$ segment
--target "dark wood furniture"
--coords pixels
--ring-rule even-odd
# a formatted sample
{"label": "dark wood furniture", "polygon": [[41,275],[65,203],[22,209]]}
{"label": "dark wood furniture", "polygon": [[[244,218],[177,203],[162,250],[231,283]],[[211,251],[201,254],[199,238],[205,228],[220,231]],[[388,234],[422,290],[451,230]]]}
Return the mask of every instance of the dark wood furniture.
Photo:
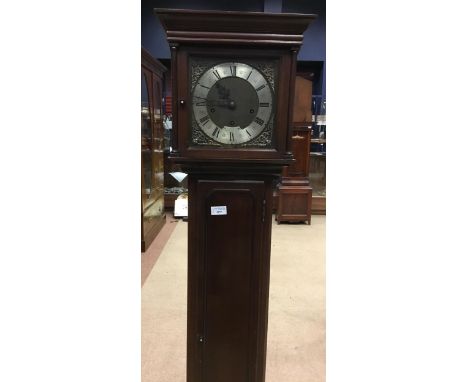
{"label": "dark wood furniture", "polygon": [[164,187],[163,183],[164,171],[163,157],[164,131],[162,123],[162,86],[165,67],[142,48],[141,58],[142,84],[141,134],[141,251],[145,252],[163,226],[166,218],[164,211]]}
{"label": "dark wood furniture", "polygon": [[312,82],[300,76],[296,76],[296,81],[293,122],[292,150],[295,160],[293,165],[284,168],[282,180],[277,189],[278,203],[276,214],[276,220],[278,223],[285,222],[295,222],[306,221],[309,225],[311,221],[312,203],[312,189],[309,183],[309,173],[310,145],[312,121],[311,105],[312,101]]}
{"label": "dark wood furniture", "polygon": [[[302,34],[315,15],[176,10],[156,9],[156,13],[164,26],[172,53],[173,147],[170,158],[188,173],[189,199],[188,230],[188,319],[187,342],[187,382],[264,382],[265,374],[271,232],[271,218],[273,181],[292,160],[291,135],[292,99],[297,52],[302,42]],[[243,106],[245,98],[237,92],[240,88],[253,95],[252,107]],[[222,125],[216,121],[223,119],[228,121]]]}
{"label": "dark wood furniture", "polygon": [[279,201],[278,210],[276,217],[278,223],[285,222],[297,222],[306,221],[310,226],[312,207],[312,188],[309,186],[295,186],[279,185],[278,188]]}
{"label": "dark wood furniture", "polygon": [[294,157],[296,160],[291,166],[283,168],[283,175],[277,190],[278,200],[278,206],[276,214],[276,220],[278,223],[285,222],[296,222],[305,221],[310,225],[312,208],[312,189],[309,184],[309,146],[311,131],[311,124],[306,124],[297,123],[293,125],[292,149]]}

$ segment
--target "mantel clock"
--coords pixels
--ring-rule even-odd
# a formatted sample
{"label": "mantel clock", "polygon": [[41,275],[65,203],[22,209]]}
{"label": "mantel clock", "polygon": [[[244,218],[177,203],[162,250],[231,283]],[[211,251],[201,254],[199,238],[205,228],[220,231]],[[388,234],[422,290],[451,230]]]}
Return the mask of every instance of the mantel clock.
{"label": "mantel clock", "polygon": [[189,175],[187,377],[187,382],[265,382],[265,371],[273,181],[280,175],[282,166],[292,163],[291,134],[296,56],[302,42],[303,32],[316,15],[155,9],[165,29],[171,50],[173,113],[173,145],[170,159],[181,166]]}

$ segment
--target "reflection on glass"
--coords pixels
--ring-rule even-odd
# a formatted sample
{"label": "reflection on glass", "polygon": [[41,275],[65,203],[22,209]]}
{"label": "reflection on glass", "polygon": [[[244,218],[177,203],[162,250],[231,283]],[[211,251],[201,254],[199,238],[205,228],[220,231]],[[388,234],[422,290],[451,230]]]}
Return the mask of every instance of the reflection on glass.
{"label": "reflection on glass", "polygon": [[147,105],[142,104],[141,113],[141,131],[142,139],[148,144],[152,137],[151,120],[149,112],[149,109]]}
{"label": "reflection on glass", "polygon": [[163,156],[163,146],[162,99],[162,93],[165,68],[142,48],[141,73],[141,214],[142,250],[145,251],[164,225],[165,220],[163,180],[164,169]]}
{"label": "reflection on glass", "polygon": [[170,115],[164,115],[163,123],[164,129],[164,149],[168,151],[171,151],[171,140],[172,120],[172,116]]}
{"label": "reflection on glass", "polygon": [[148,208],[155,198],[152,197],[153,191],[153,178],[152,176],[153,168],[151,150],[151,140],[152,136],[151,119],[149,105],[149,97],[147,83],[145,75],[142,72],[142,98],[141,117],[142,157],[142,171],[143,185],[142,196],[143,208]]}
{"label": "reflection on glass", "polygon": [[311,151],[310,156],[309,179],[312,187],[314,196],[326,196],[326,100],[321,96],[313,96],[313,123],[311,144],[310,151]]}
{"label": "reflection on glass", "polygon": [[151,152],[152,151],[148,150],[142,152],[142,160],[143,172],[144,188],[146,196],[151,194],[152,182],[152,173]]}
{"label": "reflection on glass", "polygon": [[[153,227],[152,222],[155,218],[163,215],[164,211],[164,193],[163,182],[164,170],[163,163],[162,138],[155,138],[155,130],[162,127],[160,93],[160,88],[157,82],[154,89],[156,97],[149,98],[148,85],[151,86],[151,81],[142,72],[142,101],[141,112],[142,162],[142,183],[143,221],[143,230],[145,235]],[[154,120],[154,125],[151,124]]]}
{"label": "reflection on glass", "polygon": [[154,126],[158,129],[162,129],[162,118],[161,120],[162,114],[162,94],[161,89],[158,82],[155,82],[154,87],[154,91],[156,95],[155,100],[154,98],[154,103],[153,108],[154,106],[154,112],[155,122],[157,126]]}
{"label": "reflection on glass", "polygon": [[141,82],[142,90],[142,96],[141,119],[141,124],[142,122],[141,130],[142,140],[151,140],[152,136],[151,121],[149,106],[149,96],[146,78],[142,72],[142,84]]}
{"label": "reflection on glass", "polygon": [[146,209],[144,213],[143,224],[143,233],[146,234],[151,230],[152,226],[150,223],[156,218],[157,218],[163,215],[164,209],[164,199],[162,198],[158,198],[151,206]]}
{"label": "reflection on glass", "polygon": [[325,178],[326,170],[326,159],[325,155],[316,155],[313,153],[311,153],[310,162],[309,172],[309,176],[310,184],[313,190],[313,196],[326,196],[326,176]]}

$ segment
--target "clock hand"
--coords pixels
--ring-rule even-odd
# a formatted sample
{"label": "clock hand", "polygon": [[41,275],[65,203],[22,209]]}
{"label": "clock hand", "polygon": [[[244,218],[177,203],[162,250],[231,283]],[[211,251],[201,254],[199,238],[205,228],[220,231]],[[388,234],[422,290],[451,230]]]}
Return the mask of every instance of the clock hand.
{"label": "clock hand", "polygon": [[227,100],[212,100],[214,101],[209,101],[207,102],[207,106],[213,106],[226,107],[230,107],[230,103],[235,101]]}
{"label": "clock hand", "polygon": [[229,109],[234,110],[236,107],[236,102],[234,100],[230,99],[225,99],[227,100],[223,100],[218,103],[218,106],[228,107]]}
{"label": "clock hand", "polygon": [[230,94],[230,90],[225,88],[225,87],[217,83],[215,86],[216,86],[218,93],[219,97],[223,99],[228,99]]}
{"label": "clock hand", "polygon": [[216,100],[209,101],[204,98],[199,97],[195,96],[197,98],[201,100],[206,100],[206,105],[209,106],[217,106],[224,107],[235,108],[235,101],[228,99],[224,98]]}

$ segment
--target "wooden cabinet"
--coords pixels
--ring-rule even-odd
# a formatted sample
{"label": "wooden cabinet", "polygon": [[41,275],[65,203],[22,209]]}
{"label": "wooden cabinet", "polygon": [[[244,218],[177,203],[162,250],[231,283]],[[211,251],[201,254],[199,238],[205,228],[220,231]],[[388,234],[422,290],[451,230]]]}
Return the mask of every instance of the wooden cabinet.
{"label": "wooden cabinet", "polygon": [[287,186],[281,185],[278,187],[279,195],[279,201],[277,217],[277,222],[288,221],[290,222],[305,221],[310,225],[312,202],[312,188],[309,186]]}
{"label": "wooden cabinet", "polygon": [[142,48],[142,97],[141,120],[141,249],[144,253],[165,223],[164,204],[164,162],[163,157],[164,131],[162,121],[162,84],[165,67],[156,60],[146,51]]}

